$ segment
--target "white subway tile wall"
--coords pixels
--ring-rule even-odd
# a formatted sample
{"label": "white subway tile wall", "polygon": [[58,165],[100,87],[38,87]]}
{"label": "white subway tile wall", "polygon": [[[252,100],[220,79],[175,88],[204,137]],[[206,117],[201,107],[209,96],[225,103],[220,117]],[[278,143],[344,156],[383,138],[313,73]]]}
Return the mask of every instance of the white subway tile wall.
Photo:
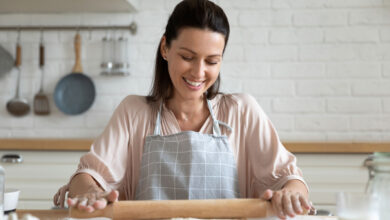
{"label": "white subway tile wall", "polygon": [[[390,0],[384,0],[241,0],[214,0],[223,7],[229,18],[231,26],[231,35],[221,72],[223,92],[243,92],[252,94],[270,117],[279,133],[282,141],[390,141]],[[113,77],[101,76],[99,65],[102,59],[102,38],[107,35],[107,31],[82,31],[82,63],[84,70],[95,82],[97,93],[96,99],[90,110],[80,116],[67,116],[60,112],[53,103],[52,95],[56,84],[61,77],[71,72],[74,62],[74,54],[73,43],[74,31],[56,31],[44,32],[44,40],[46,44],[46,57],[44,90],[49,94],[52,113],[48,116],[37,116],[32,113],[24,117],[16,118],[8,114],[5,107],[7,101],[14,96],[17,71],[13,70],[0,79],[0,118],[0,138],[27,137],[93,138],[101,133],[115,108],[124,97],[130,94],[147,95],[152,81],[154,59],[158,42],[164,30],[168,16],[179,0],[141,0],[137,14],[62,14],[54,15],[36,14],[32,15],[12,14],[0,14],[0,25],[126,25],[133,21],[137,21],[138,29],[136,36],[124,31],[108,32],[116,37],[124,36],[129,39],[128,49],[131,75],[126,77]],[[33,97],[39,88],[40,71],[38,67],[38,48],[40,32],[23,31],[21,36],[22,46],[22,70],[21,95],[32,103]],[[17,36],[15,31],[0,31],[0,44],[14,55]]]}

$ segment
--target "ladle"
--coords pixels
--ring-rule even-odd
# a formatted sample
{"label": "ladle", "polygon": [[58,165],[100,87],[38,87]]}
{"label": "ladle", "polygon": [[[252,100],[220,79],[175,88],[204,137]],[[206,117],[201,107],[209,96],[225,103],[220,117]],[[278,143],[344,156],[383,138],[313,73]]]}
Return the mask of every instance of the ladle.
{"label": "ladle", "polygon": [[16,92],[15,97],[7,102],[7,103],[6,107],[9,113],[15,116],[23,116],[27,114],[30,110],[30,106],[26,99],[24,99],[19,96],[21,72],[20,66],[21,64],[21,50],[20,41],[20,37],[18,34],[18,42],[16,48],[16,58],[15,65],[18,71],[17,79]]}

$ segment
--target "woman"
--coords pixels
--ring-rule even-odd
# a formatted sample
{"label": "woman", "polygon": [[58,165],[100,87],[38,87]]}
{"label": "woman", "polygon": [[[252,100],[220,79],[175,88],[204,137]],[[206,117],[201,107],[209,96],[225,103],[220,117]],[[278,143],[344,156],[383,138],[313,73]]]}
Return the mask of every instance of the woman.
{"label": "woman", "polygon": [[69,191],[67,204],[89,212],[104,208],[108,202],[117,200],[192,199],[231,198],[262,198],[271,201],[276,214],[281,218],[298,214],[309,208],[307,187],[297,166],[295,157],[283,147],[271,123],[260,107],[251,96],[242,94],[219,94],[220,71],[223,55],[229,36],[229,24],[226,16],[221,8],[208,0],[184,0],[176,6],[169,19],[157,52],[154,81],[152,89],[148,97],[128,96],[118,106],[104,131],[94,142],[89,153],[82,157],[77,171],[71,178],[68,184],[61,188],[54,198],[55,204],[63,206],[65,198],[65,191]]}

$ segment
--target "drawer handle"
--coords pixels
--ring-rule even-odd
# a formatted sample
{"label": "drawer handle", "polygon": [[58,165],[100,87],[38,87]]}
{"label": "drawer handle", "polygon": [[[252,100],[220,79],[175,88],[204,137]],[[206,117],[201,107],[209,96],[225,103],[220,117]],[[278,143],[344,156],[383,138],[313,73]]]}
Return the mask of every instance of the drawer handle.
{"label": "drawer handle", "polygon": [[22,163],[23,161],[23,159],[21,155],[17,154],[6,154],[2,156],[1,161],[3,163]]}

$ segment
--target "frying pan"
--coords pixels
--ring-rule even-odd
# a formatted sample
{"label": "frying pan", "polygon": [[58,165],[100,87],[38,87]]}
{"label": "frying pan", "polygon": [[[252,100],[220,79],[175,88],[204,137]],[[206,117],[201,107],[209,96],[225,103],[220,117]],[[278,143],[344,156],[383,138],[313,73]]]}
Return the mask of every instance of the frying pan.
{"label": "frying pan", "polygon": [[11,54],[5,49],[0,45],[0,77],[1,77],[11,70],[13,67],[15,62]]}
{"label": "frying pan", "polygon": [[75,37],[74,43],[75,51],[75,64],[71,73],[67,75],[60,79],[55,88],[54,95],[53,95],[55,103],[59,110],[68,115],[77,115],[82,113],[86,111],[90,108],[94,101],[96,92],[95,91],[95,87],[93,81],[86,75],[81,72],[83,72],[81,62],[80,52],[81,46],[81,39],[79,34],[77,33]]}

